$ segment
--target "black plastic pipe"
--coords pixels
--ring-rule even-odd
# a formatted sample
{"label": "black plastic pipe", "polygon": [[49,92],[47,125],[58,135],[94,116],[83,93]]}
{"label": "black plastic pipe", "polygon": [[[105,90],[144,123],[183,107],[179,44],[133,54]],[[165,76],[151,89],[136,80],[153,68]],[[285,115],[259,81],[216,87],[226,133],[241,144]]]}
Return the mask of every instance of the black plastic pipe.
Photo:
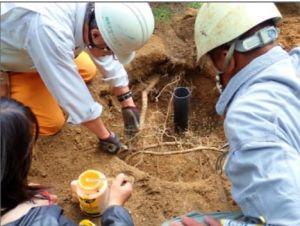
{"label": "black plastic pipe", "polygon": [[191,93],[188,87],[178,87],[174,89],[173,98],[174,118],[174,127],[176,132],[184,132],[188,130],[188,123],[189,113],[190,99]]}

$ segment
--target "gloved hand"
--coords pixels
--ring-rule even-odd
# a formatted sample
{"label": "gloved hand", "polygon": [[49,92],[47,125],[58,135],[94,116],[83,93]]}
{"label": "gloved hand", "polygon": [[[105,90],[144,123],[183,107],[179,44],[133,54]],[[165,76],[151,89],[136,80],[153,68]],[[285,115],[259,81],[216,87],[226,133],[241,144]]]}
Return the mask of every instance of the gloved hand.
{"label": "gloved hand", "polygon": [[115,133],[111,132],[109,137],[105,139],[99,139],[99,142],[101,150],[102,150],[109,153],[114,154],[120,149],[121,145],[119,138]]}
{"label": "gloved hand", "polygon": [[124,124],[125,134],[129,136],[133,136],[139,131],[140,123],[140,114],[139,110],[135,107],[126,107],[122,109],[122,112]]}

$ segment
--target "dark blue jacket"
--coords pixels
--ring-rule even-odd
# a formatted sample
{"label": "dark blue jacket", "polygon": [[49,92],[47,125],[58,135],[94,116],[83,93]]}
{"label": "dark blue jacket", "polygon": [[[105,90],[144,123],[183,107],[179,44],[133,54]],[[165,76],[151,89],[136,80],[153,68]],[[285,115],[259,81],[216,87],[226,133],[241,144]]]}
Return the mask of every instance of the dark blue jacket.
{"label": "dark blue jacket", "polygon": [[[51,205],[49,206],[44,206],[32,208],[28,213],[19,219],[15,221],[5,225],[6,226],[78,226],[74,222],[70,220],[63,215],[63,210],[59,206],[55,205]],[[105,210],[102,216],[101,221],[102,226],[134,226],[132,219],[130,215],[126,209],[121,206],[112,206]]]}
{"label": "dark blue jacket", "polygon": [[42,206],[33,208],[25,215],[19,219],[15,221],[5,225],[6,226],[78,226],[74,222],[68,219],[63,215],[63,211],[59,206],[55,205],[50,205],[48,206]]}
{"label": "dark blue jacket", "polygon": [[102,216],[101,221],[102,226],[134,226],[133,220],[127,210],[121,206],[112,206],[107,209],[104,212]]}

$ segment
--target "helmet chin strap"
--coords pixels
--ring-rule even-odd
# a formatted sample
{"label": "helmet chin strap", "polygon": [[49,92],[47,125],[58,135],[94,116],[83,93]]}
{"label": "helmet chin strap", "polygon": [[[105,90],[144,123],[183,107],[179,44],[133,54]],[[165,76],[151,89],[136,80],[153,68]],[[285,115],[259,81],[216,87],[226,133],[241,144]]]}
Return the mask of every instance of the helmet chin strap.
{"label": "helmet chin strap", "polygon": [[220,80],[221,80],[220,75],[218,72],[215,77],[216,82],[216,86],[219,93],[221,94],[223,90],[223,87]]}
{"label": "helmet chin strap", "polygon": [[217,73],[216,78],[216,84],[217,88],[220,93],[223,91],[223,87],[221,83],[221,77],[224,72],[226,72],[228,66],[233,55],[235,49],[239,52],[243,52],[241,53],[247,52],[254,49],[259,48],[268,44],[276,40],[278,37],[279,30],[273,26],[269,26],[261,29],[251,36],[245,39],[241,40],[238,38],[234,40],[231,44],[228,52],[225,58],[225,62],[222,71]]}
{"label": "helmet chin strap", "polygon": [[236,44],[236,39],[235,42],[234,40],[230,46],[229,50],[226,55],[225,58],[225,62],[221,71],[218,71],[215,77],[216,81],[216,86],[220,94],[223,90],[223,86],[221,82],[221,77],[226,71],[233,56],[234,51]]}
{"label": "helmet chin strap", "polygon": [[94,12],[94,4],[93,2],[89,2],[87,5],[86,10],[85,17],[84,19],[88,26],[88,39],[89,43],[87,45],[88,49],[91,49],[95,47],[95,45],[93,41],[91,33],[91,28],[90,30],[92,19],[95,17]]}
{"label": "helmet chin strap", "polygon": [[88,3],[91,4],[90,7],[90,9],[88,21],[88,37],[89,43],[87,47],[90,49],[97,48],[97,45],[94,43],[91,32],[91,29],[92,25],[91,27],[92,22],[95,17],[94,11],[94,7],[93,3]]}

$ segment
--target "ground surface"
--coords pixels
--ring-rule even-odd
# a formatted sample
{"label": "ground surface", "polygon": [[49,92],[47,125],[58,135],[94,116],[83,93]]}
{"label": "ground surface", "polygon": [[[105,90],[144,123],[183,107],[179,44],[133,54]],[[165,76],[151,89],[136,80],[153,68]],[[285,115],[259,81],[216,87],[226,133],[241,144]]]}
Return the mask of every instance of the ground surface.
{"label": "ground surface", "polygon": [[[131,155],[137,151],[148,150],[161,152],[183,150],[201,145],[220,148],[226,142],[222,127],[222,119],[215,114],[214,107],[217,97],[214,87],[214,81],[210,80],[211,73],[205,60],[198,66],[194,66],[195,55],[193,40],[193,29],[195,10],[187,7],[181,3],[163,4],[174,13],[170,21],[159,21],[156,26],[155,35],[147,45],[139,51],[136,59],[128,68],[131,79],[136,101],[141,105],[141,91],[147,87],[147,81],[157,74],[161,80],[149,94],[149,103],[146,113],[144,128],[140,135],[131,141],[123,137],[123,127],[119,105],[111,96],[107,86],[103,85],[99,76],[88,86],[96,99],[106,107],[102,118],[111,129],[121,135],[122,141],[128,146],[129,150],[125,150],[116,156],[104,154],[97,148],[97,138],[83,127],[66,125],[62,131],[53,137],[41,138],[35,148],[30,180],[47,185],[52,185],[52,192],[59,196],[59,203],[65,210],[65,214],[77,222],[85,217],[80,213],[77,205],[71,202],[70,182],[86,169],[92,168],[100,170],[108,176],[113,176],[122,171],[135,177],[134,192],[126,206],[131,212],[136,225],[160,225],[162,221],[175,215],[179,215],[191,210],[208,211],[221,211],[238,209],[230,195],[230,187],[228,181],[215,170],[216,159],[221,153],[211,150],[205,150],[184,154],[161,156],[156,156],[145,154]],[[168,111],[170,100],[170,93],[176,85],[190,86],[192,93],[190,120],[190,131],[185,135],[180,136],[173,133],[172,118],[172,111]],[[291,3],[287,4],[280,3],[279,6],[285,18],[280,25],[281,31],[280,41],[288,50],[300,44],[300,8]],[[162,142],[176,142],[180,145],[161,146],[154,148],[149,147]],[[157,8],[162,6],[159,2],[152,5]]]}

